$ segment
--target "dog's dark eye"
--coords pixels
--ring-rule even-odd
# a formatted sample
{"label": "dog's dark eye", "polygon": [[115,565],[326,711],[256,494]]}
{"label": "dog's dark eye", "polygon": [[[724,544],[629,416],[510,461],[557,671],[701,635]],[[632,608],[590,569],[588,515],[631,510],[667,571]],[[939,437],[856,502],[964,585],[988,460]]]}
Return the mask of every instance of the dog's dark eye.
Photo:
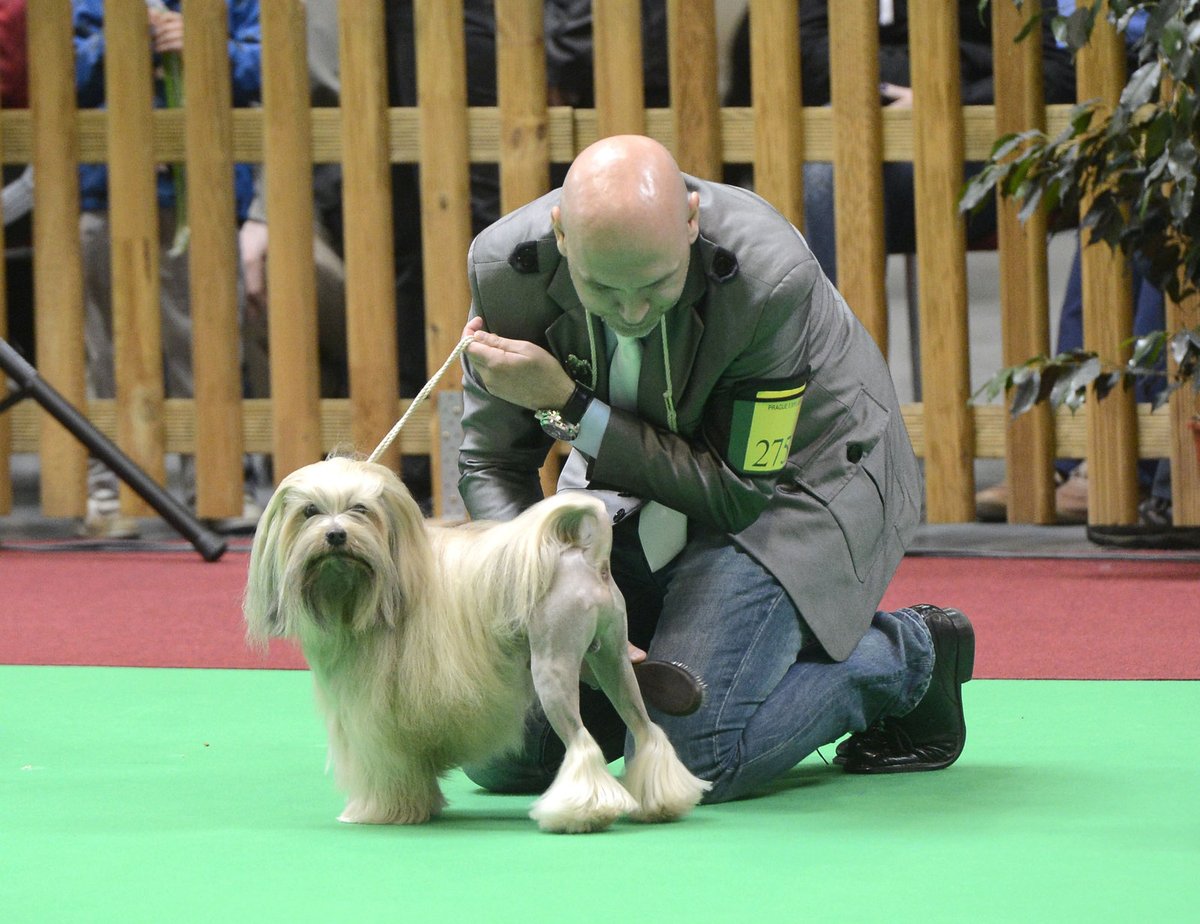
{"label": "dog's dark eye", "polygon": [[365,515],[368,513],[368,509],[366,505],[362,504],[355,504],[350,508],[350,512],[358,514]]}
{"label": "dog's dark eye", "polygon": [[310,502],[303,510],[303,514],[306,519],[317,515],[319,511],[316,505]]}

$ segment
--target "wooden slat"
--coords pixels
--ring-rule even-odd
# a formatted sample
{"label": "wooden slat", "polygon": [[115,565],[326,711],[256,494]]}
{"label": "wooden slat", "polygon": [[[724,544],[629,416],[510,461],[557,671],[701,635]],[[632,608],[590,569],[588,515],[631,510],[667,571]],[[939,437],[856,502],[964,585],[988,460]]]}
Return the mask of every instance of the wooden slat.
{"label": "wooden slat", "polygon": [[595,102],[599,137],[621,134],[640,134],[645,132],[644,89],[640,0],[595,0],[592,4]]}
{"label": "wooden slat", "polygon": [[829,6],[831,69],[831,98],[834,120],[835,225],[838,260],[838,288],[886,357],[889,337],[886,283],[886,251],[883,211],[882,155],[882,117],[878,85],[878,36],[876,0],[844,0]]}
{"label": "wooden slat", "polygon": [[309,82],[306,58],[307,38],[302,0],[277,0],[261,9],[266,202],[270,241],[270,258],[267,263],[268,313],[268,343],[270,358],[270,386],[275,412],[272,444],[277,478],[320,458],[317,323],[313,245],[312,165],[309,147]]}
{"label": "wooden slat", "polygon": [[184,6],[186,139],[187,143],[187,195],[190,230],[189,257],[189,290],[192,317],[194,388],[198,408],[196,460],[196,513],[203,517],[223,517],[242,513],[242,400],[237,292],[238,273],[233,185],[231,87],[227,40],[228,10],[224,0],[191,0]]}
{"label": "wooden slat", "polygon": [[[34,289],[38,371],[70,404],[82,406],[85,395],[82,275],[78,222],[80,203],[77,164],[78,144],[71,11],[69,4],[49,4],[36,16],[28,17],[28,34],[31,112],[33,117],[32,151],[37,181],[34,186]],[[86,449],[48,415],[42,415],[40,483],[42,510],[47,516],[80,516],[85,510]]]}
{"label": "wooden slat", "polygon": [[[127,454],[159,483],[165,483],[165,448],[162,407],[164,397],[160,274],[159,213],[156,186],[156,166],[152,153],[153,88],[145,4],[136,0],[116,0],[106,4],[104,29],[105,49],[105,95],[109,116],[109,149],[108,192],[111,268],[113,357],[118,404],[128,411],[120,416],[118,443]],[[120,507],[125,515],[151,516],[154,509],[122,482]]]}
{"label": "wooden slat", "polygon": [[545,56],[543,29],[543,4],[538,0],[496,0],[495,9],[497,28],[497,82],[500,119],[500,164],[501,210],[506,213],[544,194],[550,187],[550,157]]}
{"label": "wooden slat", "polygon": [[717,52],[715,0],[667,0],[668,20],[669,81],[676,140],[673,152],[681,169],[690,174],[712,180],[722,180],[722,173],[719,102],[717,83]]}
{"label": "wooden slat", "polygon": [[[1096,408],[1089,418],[1088,516],[1092,524],[1130,524],[1136,522],[1138,497],[1136,461],[1136,424],[1133,393],[1118,388],[1103,401],[1096,402],[1093,389],[1089,389]],[[1127,259],[1102,243],[1089,247],[1090,231],[1081,231],[1084,334],[1084,347],[1097,352],[1103,361],[1119,365],[1129,356],[1129,348],[1122,345],[1132,334],[1131,277]],[[1124,45],[1120,34],[1100,16],[1089,44],[1076,56],[1078,99],[1100,99],[1107,108],[1116,104],[1124,84]],[[1081,207],[1081,215],[1088,207],[1086,200]]]}
{"label": "wooden slat", "polygon": [[[999,275],[1002,335],[1002,358],[1004,365],[1016,365],[1036,355],[1050,355],[1047,243],[1047,218],[1043,208],[1022,225],[1018,217],[1019,203],[997,196],[1000,271]],[[1029,0],[1021,11],[1008,2],[992,3],[997,133],[1018,132],[1045,126],[1041,49],[1037,41],[1012,42],[1029,15],[1036,13],[1041,0]],[[1055,523],[1053,419],[1049,407],[1042,403],[1009,423],[1005,473],[1009,484],[1008,519],[1015,523]]]}
{"label": "wooden slat", "polygon": [[[197,418],[200,411],[194,399],[167,399],[164,404],[165,424],[168,452],[195,453],[198,442]],[[350,399],[322,399],[319,406],[318,453],[325,453],[350,444],[352,407]],[[269,399],[248,399],[243,402],[242,427],[239,438],[249,452],[271,453],[273,448],[273,402]],[[39,452],[39,407],[28,401],[14,407],[8,414],[13,424],[13,452]],[[417,409],[395,443],[403,455],[421,455],[430,453],[430,423],[433,416],[428,403]],[[100,431],[115,439],[117,425],[117,408],[115,400],[91,400],[79,407]],[[394,413],[397,420],[412,403],[407,399],[397,399]],[[282,472],[276,475],[281,478],[288,473]]]}
{"label": "wooden slat", "polygon": [[[1200,400],[1189,385],[1174,392],[1170,399],[1171,441],[1170,450],[1173,511],[1173,521],[1176,526],[1200,526],[1200,433],[1193,433],[1193,427],[1200,427]],[[1181,302],[1166,301],[1166,329],[1170,331],[1200,326],[1200,294],[1193,293]],[[1173,372],[1176,364],[1170,359],[1170,367]]]}
{"label": "wooden slat", "polygon": [[[464,260],[472,238],[467,123],[465,49],[462,0],[417,0],[415,7],[418,95],[421,136],[420,198],[425,288],[426,368],[431,372],[439,368],[458,343],[471,300]],[[438,392],[461,389],[461,366],[454,364],[439,384]],[[433,502],[438,514],[444,509],[441,478],[435,478]],[[432,471],[440,471],[440,440],[432,439]]]}
{"label": "wooden slat", "polygon": [[[340,47],[344,161],[343,179],[349,384],[354,412],[353,442],[360,452],[370,453],[395,423],[394,411],[399,381],[396,338],[396,312],[389,162],[387,151],[387,100],[384,5],[368,0],[340,4]],[[378,460],[394,468],[399,464],[399,449],[392,449]]]}
{"label": "wooden slat", "polygon": [[750,0],[750,20],[752,108],[754,115],[753,155],[755,189],[798,228],[803,228],[803,197],[804,123],[801,118],[801,84],[799,52],[799,23],[796,3],[789,0]]}
{"label": "wooden slat", "polygon": [[[547,111],[551,162],[568,162],[585,146],[599,137],[597,110],[554,106]],[[720,110],[721,157],[724,162],[748,163],[755,159],[756,124],[751,107],[726,107]],[[474,161],[497,162],[500,157],[500,113],[496,107],[470,107],[467,115],[470,158]],[[394,107],[388,111],[389,147],[392,163],[417,163],[419,159],[419,114],[416,108]],[[834,150],[834,116],[830,106],[801,109],[804,160],[832,160]],[[259,109],[235,109],[233,116],[233,160],[252,163],[263,160],[264,112]],[[964,151],[969,160],[986,160],[996,138],[994,106],[964,106]],[[911,161],[913,154],[911,110],[888,107],[882,111],[883,155],[885,161]],[[313,161],[334,163],[341,161],[340,109],[324,107],[311,113]],[[26,163],[32,156],[32,121],[27,110],[0,113],[5,126],[0,157],[5,164]],[[155,110],[154,156],[162,161],[185,157],[184,117],[181,111]],[[82,161],[99,162],[106,158],[107,114],[102,110],[84,110],[75,116]],[[672,148],[675,144],[675,127],[671,109],[647,109],[644,114],[645,133]],[[1054,136],[1068,124],[1070,105],[1047,106],[1047,132]]]}
{"label": "wooden slat", "polygon": [[[998,404],[972,408],[976,438],[973,455],[980,459],[1004,459],[1008,412]],[[1138,453],[1142,460],[1169,456],[1173,439],[1170,415],[1162,411],[1151,412],[1149,404],[1138,405]],[[194,453],[196,444],[196,406],[191,399],[166,399],[165,408],[168,452]],[[323,452],[345,445],[351,438],[351,407],[349,399],[322,399],[320,406],[320,445]],[[270,452],[272,444],[272,402],[267,399],[247,399],[243,407],[243,439],[248,452]],[[1083,457],[1087,448],[1087,407],[1075,414],[1063,409],[1054,418],[1057,445],[1064,456]],[[434,418],[430,403],[419,407],[397,439],[403,455],[423,455],[431,452],[431,428]],[[13,452],[37,452],[40,445],[38,407],[27,401],[9,411],[13,424]],[[923,405],[916,403],[903,405],[902,412],[918,457],[926,455],[926,435]],[[104,433],[115,436],[117,415],[115,401],[88,401],[84,407],[92,422]],[[411,402],[404,398],[397,402],[396,418],[406,411]]]}
{"label": "wooden slat", "polygon": [[917,249],[920,290],[920,343],[926,422],[937,437],[928,443],[926,458],[926,510],[929,523],[958,522],[974,519],[973,418],[968,408],[969,389],[965,228],[956,206],[962,182],[963,141],[957,8],[950,8],[941,0],[912,0],[908,7],[914,105],[915,185]]}

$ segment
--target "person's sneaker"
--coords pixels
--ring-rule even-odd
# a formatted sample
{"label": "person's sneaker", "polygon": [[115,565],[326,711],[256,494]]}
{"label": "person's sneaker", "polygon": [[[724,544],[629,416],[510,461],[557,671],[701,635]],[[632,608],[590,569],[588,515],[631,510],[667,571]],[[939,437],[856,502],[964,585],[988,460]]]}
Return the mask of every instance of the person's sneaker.
{"label": "person's sneaker", "polygon": [[88,459],[88,492],[87,511],[83,519],[77,524],[76,533],[81,537],[95,539],[137,539],[140,535],[140,526],[136,519],[121,514],[119,498],[118,480],[114,472],[97,459]]}
{"label": "person's sneaker", "polygon": [[1143,526],[1161,529],[1173,526],[1173,504],[1171,499],[1155,496],[1151,496],[1140,502],[1138,508],[1139,524]]}
{"label": "person's sneaker", "polygon": [[1077,525],[1086,524],[1088,519],[1088,487],[1087,462],[1083,461],[1073,469],[1065,480],[1055,490],[1055,505],[1058,524],[1063,525]]}
{"label": "person's sneaker", "polygon": [[205,519],[205,524],[215,532],[226,535],[248,535],[254,532],[264,511],[262,507],[258,502],[253,491],[248,487],[244,490],[243,501],[243,506],[241,514],[227,517]]}
{"label": "person's sneaker", "polygon": [[974,657],[974,631],[967,617],[958,610],[920,603],[910,608],[922,618],[931,635],[935,658],[928,690],[916,706],[906,715],[883,717],[864,730],[839,743],[834,761],[850,773],[870,774],[925,771],[942,769],[954,763],[962,753],[966,736],[961,687],[972,678]]}
{"label": "person's sneaker", "polygon": [[[1056,488],[1055,495],[1056,521],[1061,525],[1076,525],[1087,523],[1087,471],[1085,462],[1078,465],[1067,477],[1055,471]],[[981,522],[992,523],[1006,522],[1008,515],[1009,486],[1006,479],[998,483],[977,491],[975,496],[976,508],[976,519]]]}
{"label": "person's sneaker", "polygon": [[1007,480],[998,483],[977,491],[975,496],[977,521],[991,523],[1005,522],[1007,520],[1008,488]]}

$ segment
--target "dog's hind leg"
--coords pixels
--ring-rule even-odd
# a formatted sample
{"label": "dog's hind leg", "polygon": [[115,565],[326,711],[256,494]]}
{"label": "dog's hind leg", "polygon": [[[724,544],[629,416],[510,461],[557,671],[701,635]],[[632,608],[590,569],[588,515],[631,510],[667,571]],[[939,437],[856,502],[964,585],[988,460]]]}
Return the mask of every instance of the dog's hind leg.
{"label": "dog's hind leg", "polygon": [[633,735],[635,750],[633,758],[627,762],[623,783],[640,805],[631,817],[642,822],[659,822],[675,820],[688,813],[712,786],[693,775],[679,759],[664,731],[649,719],[627,652],[627,634],[625,614],[623,608],[602,613],[597,635],[598,645],[586,659],[600,685]]}
{"label": "dog's hind leg", "polygon": [[[587,564],[576,553],[567,552],[554,584],[530,624],[531,669],[536,692],[549,722],[566,747],[566,755],[553,782],[529,812],[543,830],[565,833],[580,833],[603,830],[621,815],[637,811],[637,803],[609,772],[602,750],[583,724],[579,709],[580,664],[593,640],[597,605],[578,589],[595,583],[586,579]],[[586,578],[581,586],[578,577]]]}

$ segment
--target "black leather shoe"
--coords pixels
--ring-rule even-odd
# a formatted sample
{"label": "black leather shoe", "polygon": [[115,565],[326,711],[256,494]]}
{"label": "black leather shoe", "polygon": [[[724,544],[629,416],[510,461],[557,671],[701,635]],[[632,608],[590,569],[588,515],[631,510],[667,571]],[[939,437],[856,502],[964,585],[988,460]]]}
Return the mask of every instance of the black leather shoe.
{"label": "black leather shoe", "polygon": [[971,679],[974,659],[974,633],[968,618],[958,610],[921,604],[912,607],[923,619],[932,636],[935,659],[929,688],[915,708],[904,716],[885,717],[839,744],[834,761],[843,766],[846,772],[865,774],[926,771],[946,768],[956,761],[963,749],[966,733],[960,686]]}

